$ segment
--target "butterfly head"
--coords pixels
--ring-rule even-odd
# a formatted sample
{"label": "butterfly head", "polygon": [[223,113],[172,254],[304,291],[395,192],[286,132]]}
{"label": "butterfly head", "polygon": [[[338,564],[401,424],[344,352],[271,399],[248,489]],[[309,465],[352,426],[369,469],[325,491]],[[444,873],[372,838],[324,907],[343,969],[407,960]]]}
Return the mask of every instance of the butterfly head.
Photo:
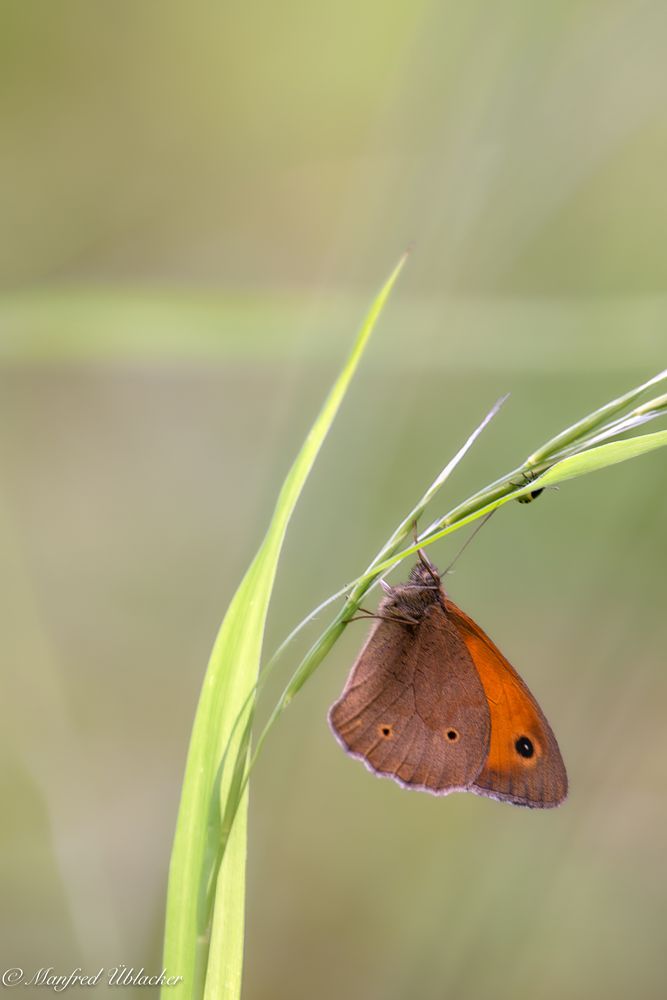
{"label": "butterfly head", "polygon": [[434,565],[420,560],[412,569],[409,578],[408,585],[415,587],[423,587],[429,589],[437,589],[440,584],[440,574]]}

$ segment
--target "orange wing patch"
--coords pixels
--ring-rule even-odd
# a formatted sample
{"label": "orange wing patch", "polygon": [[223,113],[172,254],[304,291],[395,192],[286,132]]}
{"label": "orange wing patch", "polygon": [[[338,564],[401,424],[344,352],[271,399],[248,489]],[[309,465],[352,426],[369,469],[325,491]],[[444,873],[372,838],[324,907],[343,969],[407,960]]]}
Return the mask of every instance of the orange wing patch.
{"label": "orange wing patch", "polygon": [[519,805],[545,808],[559,805],[567,796],[567,776],[556,739],[541,709],[525,684],[496,646],[477,624],[447,597],[446,608],[458,628],[478,672],[488,702],[491,721],[490,745],[486,762],[480,774],[469,787],[471,791]]}

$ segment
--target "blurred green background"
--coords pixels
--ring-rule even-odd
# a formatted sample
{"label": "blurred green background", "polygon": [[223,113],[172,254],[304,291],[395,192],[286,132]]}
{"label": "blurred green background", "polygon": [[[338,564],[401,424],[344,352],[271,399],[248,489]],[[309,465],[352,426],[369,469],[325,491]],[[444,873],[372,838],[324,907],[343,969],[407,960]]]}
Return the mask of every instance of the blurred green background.
{"label": "blurred green background", "polygon": [[[509,468],[567,423],[664,367],[666,338],[667,8],[662,2],[591,0],[544,5],[526,2],[206,3],[5,0],[1,9],[0,306],[0,656],[3,686],[0,964],[26,970],[133,966],[159,972],[166,874],[188,737],[207,656],[221,616],[264,531],[277,489],[376,289],[410,240],[417,245],[295,515],[282,563],[267,638],[270,650],[312,606],[357,574],[498,395],[513,396],[453,479],[434,515]],[[374,779],[336,746],[325,720],[366,631],[354,624],[279,725],[252,785],[245,993],[246,1000],[397,1000],[663,997],[666,919],[667,711],[664,500],[666,457],[658,453],[551,491],[532,506],[505,506],[466,553],[448,589],[497,641],[537,694],[559,738],[572,783],[569,801],[557,812],[531,812],[462,794],[438,801]],[[459,536],[430,550],[443,565],[460,544]]]}

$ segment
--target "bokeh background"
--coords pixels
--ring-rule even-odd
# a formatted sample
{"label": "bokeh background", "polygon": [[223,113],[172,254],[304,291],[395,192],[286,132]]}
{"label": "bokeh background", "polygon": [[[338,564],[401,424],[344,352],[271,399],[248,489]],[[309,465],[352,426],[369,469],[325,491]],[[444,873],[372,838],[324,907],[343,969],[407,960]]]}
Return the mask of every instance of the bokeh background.
{"label": "bokeh background", "polygon": [[[0,283],[0,660],[3,667],[0,964],[25,968],[159,967],[166,874],[189,732],[209,650],[222,614],[264,531],[277,489],[373,295],[409,241],[416,246],[296,512],[282,561],[267,636],[270,650],[313,605],[356,575],[495,399],[510,390],[510,401],[451,481],[434,514],[501,474],[568,422],[664,367],[667,320],[667,134],[666,7],[661,1],[583,0],[546,5],[528,2],[208,3],[4,0],[0,15]],[[658,453],[554,490],[530,506],[505,506],[467,551],[449,585],[454,598],[488,630],[536,692],[558,735],[571,778],[570,800],[559,811],[529,812],[463,794],[439,801],[378,780],[340,753],[325,719],[364,636],[364,624],[352,625],[277,729],[252,785],[245,993],[247,1000],[506,998],[617,1000],[664,997],[667,789],[664,455]],[[459,536],[431,551],[442,565],[460,544]]]}

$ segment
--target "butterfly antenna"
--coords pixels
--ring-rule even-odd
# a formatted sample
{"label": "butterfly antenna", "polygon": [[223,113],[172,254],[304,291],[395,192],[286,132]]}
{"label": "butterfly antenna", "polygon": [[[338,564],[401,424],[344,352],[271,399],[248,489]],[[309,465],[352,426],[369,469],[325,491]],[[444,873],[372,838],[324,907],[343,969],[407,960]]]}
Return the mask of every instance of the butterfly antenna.
{"label": "butterfly antenna", "polygon": [[475,528],[468,538],[461,547],[442,575],[444,576],[451,572],[453,567],[467,547],[473,540],[477,534],[495,512],[496,508],[482,518],[479,524]]}

